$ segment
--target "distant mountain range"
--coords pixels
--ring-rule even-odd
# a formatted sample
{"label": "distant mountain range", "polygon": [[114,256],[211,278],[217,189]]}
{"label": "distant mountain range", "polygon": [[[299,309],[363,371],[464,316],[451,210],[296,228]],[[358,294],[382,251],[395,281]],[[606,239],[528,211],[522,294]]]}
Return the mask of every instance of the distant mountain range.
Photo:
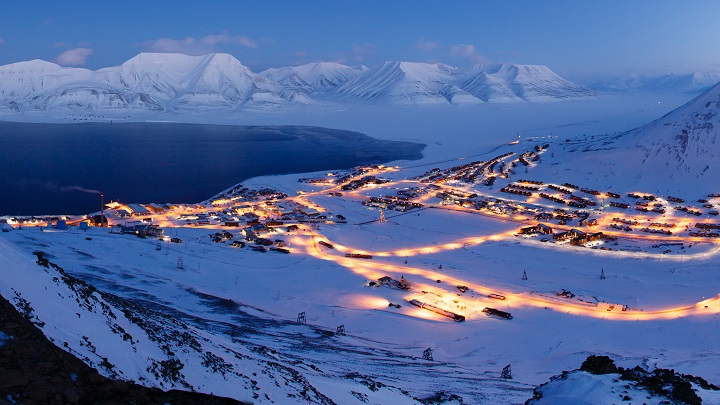
{"label": "distant mountain range", "polygon": [[402,62],[385,62],[371,68],[361,67],[357,68],[326,62],[274,69],[255,73],[229,54],[212,54],[201,56],[161,53],[142,53],[119,66],[95,70],[65,67],[41,60],[36,60],[0,66],[0,111],[81,111],[85,112],[118,111],[186,111],[276,109],[302,105],[337,103],[381,103],[409,105],[457,105],[502,102],[544,102],[596,96],[596,92],[576,85],[560,77],[545,66],[506,64],[477,65],[465,70],[441,64]]}
{"label": "distant mountain range", "polygon": [[720,81],[720,72],[696,72],[694,73],[680,74],[674,73],[658,75],[633,74],[591,84],[589,88],[602,92],[621,92],[648,91],[688,93],[699,93],[708,89]]}

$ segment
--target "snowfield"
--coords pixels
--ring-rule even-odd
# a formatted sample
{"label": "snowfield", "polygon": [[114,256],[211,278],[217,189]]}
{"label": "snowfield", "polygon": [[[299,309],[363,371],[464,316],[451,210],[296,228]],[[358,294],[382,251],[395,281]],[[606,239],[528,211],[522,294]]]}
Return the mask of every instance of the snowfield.
{"label": "snowfield", "polygon": [[[575,102],[501,104],[416,110],[370,106],[349,109],[308,107],[303,112],[209,113],[182,117],[187,121],[322,125],[357,130],[380,138],[420,141],[428,144],[423,160],[352,171],[261,177],[242,183],[249,190],[268,188],[287,194],[273,204],[229,189],[195,207],[176,207],[148,217],[179,243],[110,232],[103,228],[59,230],[25,226],[0,234],[0,292],[37,323],[49,338],[106,374],[153,386],[185,388],[262,403],[412,404],[421,402],[519,404],[533,396],[533,388],[564,370],[576,369],[590,353],[610,356],[622,367],[666,368],[720,382],[720,336],[716,333],[720,317],[717,238],[689,235],[695,222],[718,222],[704,207],[699,217],[674,209],[661,190],[670,183],[690,204],[716,191],[712,175],[685,183],[686,178],[673,178],[669,160],[694,170],[716,152],[716,88],[652,124],[621,135],[616,133],[647,124],[688,100],[675,96],[600,97]],[[575,194],[599,204],[584,208],[610,238],[576,246],[539,235],[521,235],[521,227],[537,224],[533,210],[573,209],[539,197],[508,194],[501,189],[533,186],[522,179],[555,185],[577,183]],[[354,93],[344,87],[374,73],[373,69],[358,73],[336,91],[356,97],[392,97],[396,89],[437,100],[441,88],[416,86],[447,74],[448,67],[388,66],[397,75],[377,92]],[[587,380],[574,374],[563,387],[547,390],[548,403],[610,403],[608,377]],[[291,253],[262,252],[229,244],[243,239],[248,219],[238,212],[259,212],[258,221],[284,221],[265,237]],[[622,195],[615,201],[636,205],[629,193],[655,194],[665,213],[630,211],[604,204],[607,190]],[[610,227],[626,221],[674,223],[673,236],[643,233],[637,224],[631,233]],[[407,211],[393,211],[401,193],[426,188],[411,200],[424,206]],[[556,218],[545,221],[559,232],[577,228],[589,233],[594,229],[574,218],[564,225]],[[606,139],[615,142],[611,168],[602,153],[589,150]],[[412,299],[465,317],[462,323],[410,303]],[[300,215],[281,212],[319,211],[327,220],[300,222]],[[384,276],[410,283],[409,291],[378,284]],[[187,98],[215,92],[204,73],[196,78],[213,90],[183,93]],[[363,183],[354,190],[332,182],[344,176]],[[300,80],[302,72],[283,72],[299,89],[312,81]],[[674,149],[682,129],[688,130],[688,150]],[[396,195],[382,213],[368,202]],[[270,87],[251,86],[258,98],[277,93]],[[639,143],[660,150],[643,161]],[[141,119],[180,119],[180,114],[158,113]],[[25,112],[11,117],[41,121],[42,115]],[[223,216],[237,216],[241,227],[227,226]],[[510,319],[492,315],[488,307],[512,314]],[[231,97],[250,97],[234,84]],[[512,380],[500,377],[506,365],[512,368]],[[581,193],[579,187],[601,190],[603,194]],[[165,95],[181,93],[169,88],[155,90]],[[109,210],[112,223],[125,222]],[[367,175],[382,180],[382,184],[368,183]],[[442,180],[426,180],[442,171]],[[321,179],[300,184],[298,178]],[[476,209],[481,200],[492,205]],[[710,402],[718,395],[702,394]]]}

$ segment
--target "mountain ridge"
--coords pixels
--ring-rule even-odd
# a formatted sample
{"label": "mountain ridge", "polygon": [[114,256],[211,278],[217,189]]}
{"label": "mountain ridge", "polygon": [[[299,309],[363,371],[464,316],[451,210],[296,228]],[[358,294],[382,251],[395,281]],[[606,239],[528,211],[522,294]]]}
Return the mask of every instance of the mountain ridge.
{"label": "mountain ridge", "polygon": [[63,112],[105,112],[114,111],[187,112],[282,109],[315,104],[384,103],[407,105],[464,105],[491,102],[543,102],[597,96],[596,92],[581,87],[560,77],[545,66],[508,64],[477,65],[466,70],[439,63],[432,64],[419,62],[387,61],[370,68],[348,66],[332,62],[323,62],[273,69],[255,73],[232,55],[221,53],[193,56],[176,53],[141,53],[119,65],[95,70],[60,66],[50,62],[36,60],[0,66],[0,112],[56,111]]}
{"label": "mountain ridge", "polygon": [[631,74],[611,79],[590,84],[588,88],[598,91],[616,93],[644,91],[647,92],[658,92],[667,91],[699,94],[720,82],[720,72],[692,72],[690,73],[644,74]]}

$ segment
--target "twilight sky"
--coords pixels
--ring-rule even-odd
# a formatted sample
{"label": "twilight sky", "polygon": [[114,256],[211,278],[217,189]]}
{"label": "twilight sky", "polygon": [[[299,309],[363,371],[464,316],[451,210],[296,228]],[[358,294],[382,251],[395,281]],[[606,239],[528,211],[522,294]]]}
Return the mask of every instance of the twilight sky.
{"label": "twilight sky", "polygon": [[80,66],[94,69],[117,65],[144,51],[200,54],[226,51],[257,72],[267,68],[321,61],[336,61],[350,65],[361,64],[370,66],[385,60],[440,62],[458,66],[487,62],[508,62],[546,65],[563,76],[584,84],[604,77],[640,72],[720,71],[720,0],[706,0],[686,2],[665,0],[544,1],[528,0],[506,1],[453,1],[395,0],[339,1],[321,0],[253,1],[227,0],[161,0],[85,1],[32,0],[7,2],[0,13],[0,65],[32,59],[43,59],[67,66]]}

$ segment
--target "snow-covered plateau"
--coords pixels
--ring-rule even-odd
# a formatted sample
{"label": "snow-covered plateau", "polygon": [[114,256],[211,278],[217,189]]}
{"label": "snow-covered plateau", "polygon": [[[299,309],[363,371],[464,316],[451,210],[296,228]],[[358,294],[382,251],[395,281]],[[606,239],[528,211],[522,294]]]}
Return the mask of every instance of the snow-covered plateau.
{"label": "snow-covered plateau", "polygon": [[[621,367],[665,368],[720,383],[718,243],[720,194],[712,170],[720,89],[716,87],[691,101],[673,95],[611,96],[554,103],[485,104],[463,108],[413,109],[376,107],[307,109],[302,113],[271,112],[184,116],[187,121],[325,125],[356,130],[381,138],[419,141],[428,144],[423,160],[337,171],[254,178],[197,204],[153,206],[108,205],[109,228],[80,226],[82,218],[68,217],[69,227],[7,216],[0,239],[0,293],[33,320],[52,341],[108,375],[164,388],[179,387],[260,403],[413,404],[419,403],[514,404],[533,398],[533,389],[564,370],[577,369],[589,355],[608,355]],[[542,403],[615,403],[606,390],[619,388],[608,375],[590,379],[574,374],[561,386],[549,386]],[[375,67],[334,88],[339,97],[394,98],[399,88],[416,95],[420,88],[400,79],[385,86],[347,86],[367,74],[367,83],[375,83]],[[450,73],[444,64],[428,70],[391,62],[380,67],[431,82]],[[345,74],[318,81],[298,79],[299,72],[274,72],[266,90],[285,80],[299,88],[328,84]],[[62,68],[52,80],[24,84],[33,89],[49,88],[64,80]],[[717,391],[697,389],[705,404],[717,401]],[[181,114],[159,113],[146,119],[174,119]],[[110,68],[107,77],[127,82],[127,77]],[[26,120],[42,120],[43,114],[22,112]],[[627,395],[644,399],[648,394],[632,389]],[[35,69],[58,69],[36,62]],[[180,104],[174,95],[162,103]],[[453,97],[468,97],[452,88]]]}

